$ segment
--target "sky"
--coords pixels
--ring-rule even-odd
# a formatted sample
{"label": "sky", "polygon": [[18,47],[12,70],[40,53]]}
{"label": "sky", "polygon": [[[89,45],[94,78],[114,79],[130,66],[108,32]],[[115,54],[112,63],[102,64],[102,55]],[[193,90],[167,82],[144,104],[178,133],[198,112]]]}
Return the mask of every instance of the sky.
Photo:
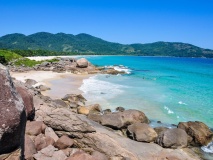
{"label": "sky", "polygon": [[139,43],[150,43],[158,41],[175,42],[181,42],[188,43],[205,48],[213,49],[213,0],[0,0],[0,36],[13,33],[22,33],[27,35],[42,31],[46,32],[55,33],[61,32],[75,35],[81,33],[86,33],[105,40],[124,44]]}

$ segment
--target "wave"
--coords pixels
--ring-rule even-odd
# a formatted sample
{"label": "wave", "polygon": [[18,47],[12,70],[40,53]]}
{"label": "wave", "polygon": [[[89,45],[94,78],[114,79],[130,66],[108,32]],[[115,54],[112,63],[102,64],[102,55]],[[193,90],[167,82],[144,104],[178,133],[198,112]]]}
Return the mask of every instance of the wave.
{"label": "wave", "polygon": [[99,76],[96,75],[96,76],[91,77],[87,79],[83,80],[83,84],[82,85],[79,89],[83,92],[86,99],[93,100],[97,101],[102,100],[110,99],[123,93],[125,91],[122,89],[127,87],[125,86],[109,82],[102,80],[99,79]]}
{"label": "wave", "polygon": [[127,74],[131,74],[131,72],[132,70],[125,66],[121,65],[112,65],[114,66],[110,65],[112,66],[105,66],[105,68],[113,68],[118,71],[123,71]]}
{"label": "wave", "polygon": [[164,109],[168,111],[168,114],[173,114],[175,113],[166,106],[164,106]]}
{"label": "wave", "polygon": [[202,150],[207,153],[213,153],[213,141],[211,142],[206,146],[201,147]]}
{"label": "wave", "polygon": [[187,104],[181,101],[179,101],[178,104],[183,105],[187,105]]}

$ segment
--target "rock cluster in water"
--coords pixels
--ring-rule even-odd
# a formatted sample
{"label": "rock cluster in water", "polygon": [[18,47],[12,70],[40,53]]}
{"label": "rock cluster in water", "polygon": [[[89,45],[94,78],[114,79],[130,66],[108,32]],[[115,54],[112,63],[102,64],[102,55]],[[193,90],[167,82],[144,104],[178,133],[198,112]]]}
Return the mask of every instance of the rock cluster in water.
{"label": "rock cluster in water", "polygon": [[[4,66],[0,65],[0,85],[1,89],[0,96],[0,159],[4,160],[19,159],[19,157],[29,160],[114,160],[151,160],[155,159],[180,160],[193,160],[200,159],[198,155],[193,152],[190,148],[208,144],[212,139],[213,133],[203,122],[180,122],[177,127],[172,129],[163,127],[152,128],[148,125],[150,121],[146,115],[141,111],[131,109],[126,111],[123,107],[118,107],[116,113],[109,110],[102,110],[100,105],[97,104],[86,106],[86,100],[82,95],[70,94],[66,95],[60,99],[52,99],[41,94],[39,88],[32,87],[36,82],[32,80],[28,80],[24,83],[12,79],[8,71]],[[84,60],[81,67],[86,65]]]}

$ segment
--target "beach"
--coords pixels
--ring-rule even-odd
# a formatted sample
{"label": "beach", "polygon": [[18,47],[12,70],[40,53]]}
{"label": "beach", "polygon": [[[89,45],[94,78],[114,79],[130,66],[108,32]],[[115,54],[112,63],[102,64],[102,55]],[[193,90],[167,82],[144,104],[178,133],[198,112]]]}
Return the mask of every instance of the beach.
{"label": "beach", "polygon": [[31,71],[27,72],[12,72],[10,73],[12,77],[25,83],[26,79],[32,79],[38,82],[38,83],[33,86],[37,86],[42,85],[49,87],[50,89],[51,90],[42,91],[42,93],[43,95],[51,97],[53,99],[59,99],[63,97],[64,95],[69,94],[80,94],[83,92],[80,90],[79,89],[83,82],[83,80],[88,78],[92,76],[90,75],[82,75],[84,74],[79,75],[73,74],[69,72],[61,73],[54,72],[50,71]]}

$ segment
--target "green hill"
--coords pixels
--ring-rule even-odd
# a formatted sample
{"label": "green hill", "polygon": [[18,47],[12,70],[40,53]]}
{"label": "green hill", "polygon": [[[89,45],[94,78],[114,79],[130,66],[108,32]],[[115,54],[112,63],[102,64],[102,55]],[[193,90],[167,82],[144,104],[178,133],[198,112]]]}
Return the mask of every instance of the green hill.
{"label": "green hill", "polygon": [[[14,34],[10,34],[0,37],[0,48],[8,49],[13,50],[27,50],[26,55],[37,55],[41,54],[46,55],[51,55],[55,54],[58,55],[67,54],[65,55],[74,54],[94,54],[117,55],[133,55],[156,56],[166,56],[189,57],[206,57],[213,58],[213,50],[205,49],[189,44],[184,43],[172,42],[159,42],[144,44],[136,44],[124,45],[122,44],[109,42],[93,36],[86,34],[80,34],[76,35],[61,33],[53,34],[45,32],[40,32],[28,36],[21,34],[16,33]],[[23,56],[26,54],[22,51]],[[39,52],[36,50],[40,50]]]}

